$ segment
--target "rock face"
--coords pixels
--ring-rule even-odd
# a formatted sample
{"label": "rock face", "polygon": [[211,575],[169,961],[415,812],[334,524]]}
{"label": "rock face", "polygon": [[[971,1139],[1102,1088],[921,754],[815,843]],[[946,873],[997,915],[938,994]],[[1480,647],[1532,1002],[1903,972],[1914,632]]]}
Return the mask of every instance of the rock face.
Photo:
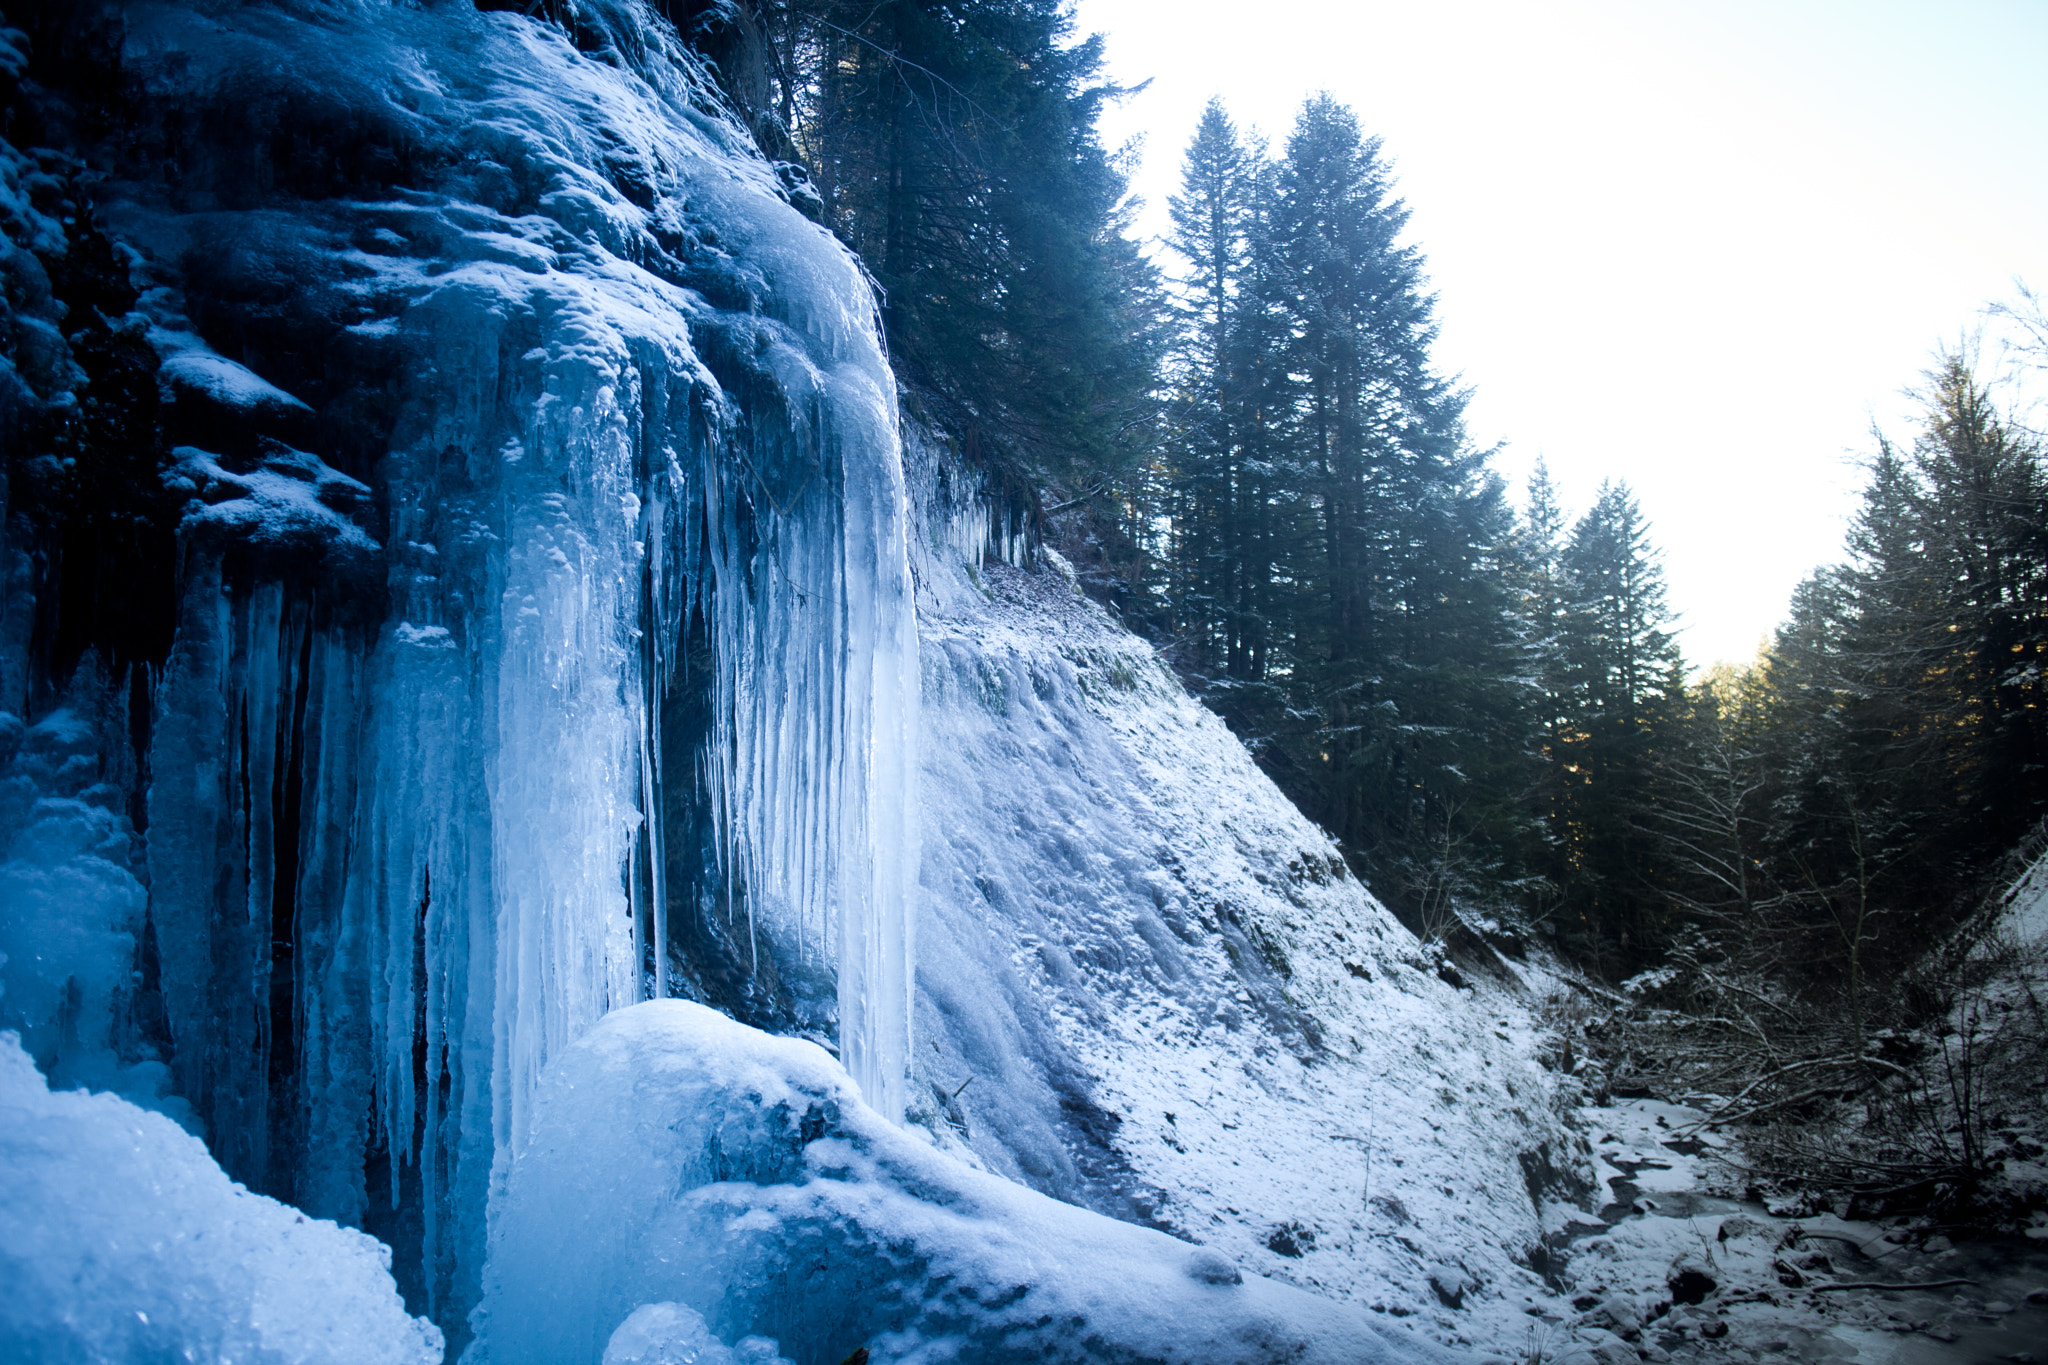
{"label": "rock face", "polygon": [[696,60],[638,0],[583,0],[575,43],[543,22],[454,2],[176,0],[103,6],[49,0],[16,12],[0,43],[10,142],[0,143],[0,432],[7,454],[0,510],[0,1015],[52,1079],[116,1091],[192,1125],[231,1179],[388,1241],[400,1290],[461,1349],[483,1284],[492,1194],[529,1148],[543,1073],[603,1018],[647,998],[690,997],[760,1029],[833,1043],[868,1103],[957,1159],[1081,1207],[1211,1244],[1172,1285],[1221,1290],[1246,1268],[1451,1329],[1449,1311],[1517,1284],[1541,1233],[1539,1172],[1569,1164],[1521,1008],[1485,984],[1457,989],[1150,653],[993,522],[968,473],[927,433],[904,438],[864,276],[720,111]]}

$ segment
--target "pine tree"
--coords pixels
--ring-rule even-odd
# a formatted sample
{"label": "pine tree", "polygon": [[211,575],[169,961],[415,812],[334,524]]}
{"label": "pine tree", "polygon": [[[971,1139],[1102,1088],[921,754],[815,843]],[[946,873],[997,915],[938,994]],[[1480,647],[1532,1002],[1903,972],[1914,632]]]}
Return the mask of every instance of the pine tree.
{"label": "pine tree", "polygon": [[1773,932],[1809,990],[1840,990],[1854,1020],[1864,1019],[1872,983],[1900,970],[1969,907],[1974,876],[2048,809],[2042,762],[2042,650],[2048,635],[2041,536],[2048,523],[2040,450],[1998,413],[1964,355],[1946,354],[1929,375],[1922,428],[1908,452],[1880,436],[1849,538],[1850,562],[1804,584],[1767,660],[1771,719],[1766,741],[1774,789],[1766,870],[1782,889],[1783,907]]}
{"label": "pine tree", "polygon": [[1264,493],[1243,462],[1247,444],[1234,396],[1239,304],[1246,282],[1253,197],[1257,180],[1255,155],[1244,148],[1219,99],[1210,102],[1184,159],[1182,192],[1168,201],[1174,227],[1167,244],[1185,260],[1188,272],[1179,297],[1181,332],[1171,363],[1175,395],[1171,408],[1170,469],[1171,579],[1176,660],[1191,680],[1203,680],[1240,655],[1238,617],[1245,609],[1260,511],[1250,504]]}
{"label": "pine tree", "polygon": [[1177,658],[1290,794],[1338,835],[1389,898],[1411,910],[1476,895],[1516,859],[1527,821],[1513,796],[1525,782],[1517,632],[1503,563],[1512,524],[1500,486],[1461,429],[1463,399],[1430,369],[1434,325],[1418,252],[1397,240],[1407,220],[1376,140],[1363,137],[1351,112],[1324,96],[1307,103],[1277,164],[1239,142],[1220,106],[1211,105],[1188,151],[1172,243],[1189,266],[1181,294],[1185,327],[1173,367],[1178,389],[1172,508]]}
{"label": "pine tree", "polygon": [[1999,414],[1965,353],[1941,355],[1925,389],[1926,423],[1913,448],[1912,465],[1923,492],[1920,524],[1932,604],[1948,635],[1939,670],[1945,694],[1932,713],[1952,738],[1958,819],[1972,826],[1973,843],[1986,854],[2010,845],[2048,810],[2048,544],[2048,483],[2039,446]]}

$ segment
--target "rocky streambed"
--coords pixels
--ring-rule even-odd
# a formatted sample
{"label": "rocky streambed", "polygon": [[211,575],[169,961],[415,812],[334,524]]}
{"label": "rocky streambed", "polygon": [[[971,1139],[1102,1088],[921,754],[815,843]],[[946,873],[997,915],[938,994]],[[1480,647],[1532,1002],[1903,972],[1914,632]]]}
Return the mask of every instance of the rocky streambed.
{"label": "rocky streambed", "polygon": [[1700,1128],[1701,1111],[1652,1099],[1632,1099],[1581,1111],[1594,1147],[1602,1207],[1597,1218],[1563,1204],[1546,1211],[1552,1254],[1548,1294],[1527,1294],[1519,1338],[1505,1341],[1497,1328],[1489,1361],[1578,1365],[1724,1361],[1856,1362],[1871,1365],[2048,1365],[2048,1241],[1960,1242],[1924,1224],[1851,1220],[1814,1206],[1743,1198],[1724,1135]]}

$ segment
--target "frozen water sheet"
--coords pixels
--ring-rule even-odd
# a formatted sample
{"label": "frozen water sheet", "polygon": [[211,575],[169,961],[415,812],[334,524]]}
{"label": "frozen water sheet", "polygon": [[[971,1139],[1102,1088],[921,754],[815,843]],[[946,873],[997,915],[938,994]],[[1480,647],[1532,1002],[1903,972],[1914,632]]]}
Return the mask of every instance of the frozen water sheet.
{"label": "frozen water sheet", "polygon": [[488,1261],[484,1338],[493,1365],[595,1365],[642,1305],[675,1304],[698,1314],[721,1340],[770,1336],[800,1365],[835,1365],[863,1345],[876,1361],[1297,1362],[1449,1361],[1445,1352],[1359,1310],[1240,1272],[1216,1252],[1073,1207],[960,1164],[875,1115],[842,1070],[816,1045],[755,1032],[697,1004],[665,1000],[615,1012],[558,1057],[543,1080],[532,1141],[511,1170]]}
{"label": "frozen water sheet", "polygon": [[[489,1181],[526,1141],[536,1081],[549,1059],[609,1010],[670,991],[663,786],[704,783],[718,811],[717,855],[763,948],[836,979],[841,1051],[880,1109],[901,1113],[909,1036],[917,668],[894,395],[867,280],[831,234],[800,216],[670,29],[636,2],[583,7],[616,45],[593,60],[547,23],[469,6],[185,1],[126,6],[120,58],[138,123],[246,125],[255,161],[281,126],[294,138],[403,149],[404,171],[307,194],[285,172],[252,186],[205,158],[168,186],[151,166],[102,187],[106,218],[138,252],[142,305],[168,402],[190,425],[166,485],[184,500],[178,632],[155,699],[146,867],[174,1076],[227,1170],[343,1222],[370,1219],[379,1200],[417,1208],[426,1302],[442,1322],[459,1323],[478,1279]],[[255,343],[217,354],[200,334],[229,314],[191,263],[216,258],[292,285],[298,344],[334,358],[324,378]],[[662,772],[661,706],[687,646],[709,646],[710,722],[687,762]],[[370,451],[325,445],[327,419],[372,391],[379,417]],[[112,927],[137,940],[140,916],[109,901]],[[243,801],[248,791],[297,792],[293,804]]]}

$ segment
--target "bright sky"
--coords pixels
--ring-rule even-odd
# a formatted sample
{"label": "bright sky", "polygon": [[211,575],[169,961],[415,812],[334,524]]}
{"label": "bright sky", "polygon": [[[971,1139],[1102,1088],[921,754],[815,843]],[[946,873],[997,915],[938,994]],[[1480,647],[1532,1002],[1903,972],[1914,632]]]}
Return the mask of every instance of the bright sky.
{"label": "bright sky", "polygon": [[1638,493],[1660,545],[1689,660],[1745,659],[1780,618],[1793,586],[1816,565],[1837,560],[1872,422],[1910,437],[1912,386],[1936,347],[1982,325],[1985,304],[2013,300],[2015,277],[2048,292],[2048,0],[1260,0],[1078,0],[1079,30],[1106,34],[1112,75],[1153,84],[1104,119],[1106,142],[1145,137],[1143,230],[1162,234],[1183,151],[1206,99],[1221,94],[1235,120],[1282,143],[1303,98],[1328,89],[1383,138],[1440,300],[1440,366],[1476,388],[1470,423],[1479,441],[1506,443],[1498,464],[1520,501],[1525,474],[1542,455],[1575,513],[1589,505],[1603,477],[1624,478]]}

